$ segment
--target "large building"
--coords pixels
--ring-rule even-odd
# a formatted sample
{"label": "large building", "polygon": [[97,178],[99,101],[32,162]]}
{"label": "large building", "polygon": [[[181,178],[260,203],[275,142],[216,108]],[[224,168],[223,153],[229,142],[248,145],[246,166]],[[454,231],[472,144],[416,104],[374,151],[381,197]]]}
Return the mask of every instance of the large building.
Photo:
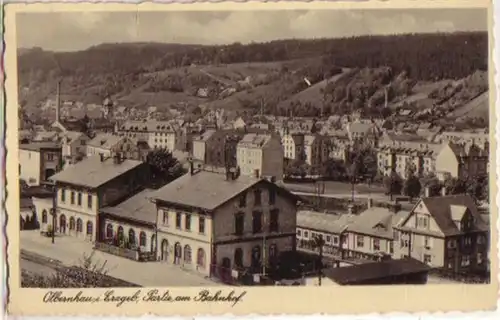
{"label": "large building", "polygon": [[124,159],[119,156],[108,158],[101,156],[94,156],[85,159],[51,177],[55,184],[56,192],[56,219],[55,231],[61,234],[73,236],[90,241],[95,241],[98,228],[97,223],[97,217],[100,209],[114,204],[135,193],[146,184],[149,176],[147,167],[143,162]]}
{"label": "large building", "polygon": [[185,151],[187,143],[188,135],[187,128],[182,127],[177,123],[173,121],[157,121],[150,120],[146,121],[128,121],[117,127],[117,132],[120,136],[124,136],[136,140],[140,140],[147,141],[150,147],[154,149],[158,148],[161,149],[166,149],[170,151],[179,150]]}
{"label": "large building", "polygon": [[21,144],[19,147],[19,177],[23,180],[30,186],[39,185],[48,182],[50,177],[52,176],[62,168],[62,156],[61,147],[58,143],[52,142],[32,142],[34,143]]}
{"label": "large building", "polygon": [[485,270],[487,266],[489,229],[479,213],[473,199],[467,195],[455,195],[451,196],[425,197],[419,200],[409,215],[395,227],[394,242],[394,258],[410,257],[426,263],[434,267],[444,268],[454,272],[480,270]]}
{"label": "large building", "polygon": [[283,166],[284,154],[282,145],[279,136],[272,134],[263,134],[251,133],[245,135],[237,145],[237,165],[240,169],[242,175],[246,175],[258,177],[273,177],[277,181],[282,181],[283,177]]}
{"label": "large building", "polygon": [[249,269],[258,274],[263,265],[272,264],[281,252],[293,251],[295,246],[296,210],[297,198],[286,190],[267,180],[241,175],[236,172],[229,172],[223,174],[190,168],[190,172],[168,184],[152,195],[156,202],[158,215],[158,243],[159,259],[178,266],[205,274],[217,275],[221,272],[230,275],[233,269]]}
{"label": "large building", "polygon": [[488,174],[489,153],[489,149],[482,149],[475,144],[463,145],[459,145],[449,142],[445,142],[436,157],[436,172],[438,177],[443,180],[448,176],[455,178],[468,177],[475,177]]}

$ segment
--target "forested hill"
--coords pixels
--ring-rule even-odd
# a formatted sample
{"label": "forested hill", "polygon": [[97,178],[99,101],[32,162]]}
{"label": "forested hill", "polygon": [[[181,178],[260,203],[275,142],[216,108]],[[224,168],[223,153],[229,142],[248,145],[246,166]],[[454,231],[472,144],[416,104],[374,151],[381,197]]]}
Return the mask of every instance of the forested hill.
{"label": "forested hill", "polygon": [[[20,50],[18,56],[19,84],[24,92],[29,92],[29,96],[22,97],[32,105],[47,97],[53,88],[57,78],[62,76],[67,86],[86,96],[101,97],[105,95],[116,95],[125,96],[141,87],[150,85],[151,78],[146,76],[153,74],[157,76],[164,71],[188,66],[225,65],[246,62],[254,63],[273,62],[280,66],[282,73],[292,72],[284,61],[299,61],[301,72],[320,79],[331,75],[331,70],[337,67],[348,68],[365,68],[390,67],[394,74],[405,73],[407,77],[415,81],[435,81],[443,79],[460,79],[468,76],[478,70],[487,70],[488,58],[488,37],[486,32],[466,32],[449,34],[415,34],[391,36],[368,36],[337,39],[295,40],[281,40],[264,43],[240,44],[217,46],[147,43],[102,44],[79,52],[49,52],[38,48]],[[187,67],[184,71],[188,77],[190,72]],[[198,85],[202,77],[198,76]]]}

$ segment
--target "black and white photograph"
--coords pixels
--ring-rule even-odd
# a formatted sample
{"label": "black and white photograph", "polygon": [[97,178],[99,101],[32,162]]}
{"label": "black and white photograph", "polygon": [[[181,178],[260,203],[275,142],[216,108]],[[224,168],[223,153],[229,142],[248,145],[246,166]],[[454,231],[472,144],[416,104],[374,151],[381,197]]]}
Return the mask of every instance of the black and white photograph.
{"label": "black and white photograph", "polygon": [[319,287],[382,285],[442,285],[489,284],[491,264],[497,253],[491,250],[491,203],[497,195],[490,193],[490,175],[495,177],[495,169],[490,167],[490,93],[488,13],[487,8],[419,8],[196,11],[89,11],[21,12],[16,14],[18,124],[17,137],[18,168],[19,192],[19,275],[21,288],[217,287],[288,286]]}

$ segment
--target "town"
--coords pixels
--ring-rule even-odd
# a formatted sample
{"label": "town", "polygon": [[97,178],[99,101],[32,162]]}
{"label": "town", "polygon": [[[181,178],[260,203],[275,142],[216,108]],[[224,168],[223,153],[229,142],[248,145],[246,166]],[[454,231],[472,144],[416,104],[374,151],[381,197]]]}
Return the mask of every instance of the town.
{"label": "town", "polygon": [[[322,77],[297,75],[284,67],[280,80],[293,77],[299,102],[286,100],[286,108],[261,96],[244,112],[201,104],[194,107],[172,102],[168,106],[131,106],[115,95],[108,94],[97,104],[67,98],[65,79],[60,76],[41,104],[30,115],[23,99],[20,103],[19,126],[20,248],[22,285],[27,287],[68,286],[156,286],[287,285],[305,286],[452,283],[488,283],[490,279],[490,148],[488,118],[467,115],[489,108],[488,73],[480,68],[465,72],[458,80],[415,83],[406,74],[389,67],[334,68]],[[195,70],[211,80],[211,87],[197,86],[190,94],[198,99],[220,101],[238,93],[257,91],[259,76],[249,76],[234,85],[186,58],[180,64],[187,78]],[[182,92],[182,84],[171,79],[157,91]],[[52,275],[63,271],[65,283],[51,284]],[[19,89],[28,97],[32,89],[27,85]]]}

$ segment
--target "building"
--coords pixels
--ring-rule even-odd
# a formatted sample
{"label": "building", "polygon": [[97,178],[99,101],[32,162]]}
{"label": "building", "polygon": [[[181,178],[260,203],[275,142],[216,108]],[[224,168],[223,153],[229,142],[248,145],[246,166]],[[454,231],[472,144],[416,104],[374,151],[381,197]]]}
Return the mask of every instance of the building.
{"label": "building", "polygon": [[[326,286],[345,285],[395,285],[399,284],[414,285],[419,285],[426,284],[428,275],[430,268],[426,265],[419,261],[414,259],[402,259],[398,260],[390,260],[375,262],[337,268],[331,268],[323,270],[324,277],[321,284]],[[318,285],[318,277],[306,279],[306,285]]]}
{"label": "building", "polygon": [[172,151],[177,149],[180,150],[185,150],[186,140],[186,130],[184,130],[176,123],[172,121],[159,121],[149,120],[147,121],[128,121],[117,128],[118,135],[139,140],[147,141],[150,147],[154,149],[163,148]]}
{"label": "building", "polygon": [[287,132],[282,136],[281,142],[284,150],[284,158],[292,160],[297,160],[305,158],[304,151],[304,142],[305,144],[304,134],[300,133],[293,133],[291,134]]}
{"label": "building", "polygon": [[237,145],[237,165],[240,169],[242,175],[252,175],[258,177],[274,177],[275,181],[282,181],[283,177],[283,164],[284,154],[280,139],[277,135],[271,134],[263,134],[251,133],[245,135]]}
{"label": "building", "polygon": [[26,144],[20,144],[19,149],[19,173],[20,179],[25,181],[30,186],[36,186],[48,182],[49,178],[62,168],[62,155],[61,146],[54,142],[34,142]]}
{"label": "building", "polygon": [[126,158],[139,158],[133,155],[139,152],[137,142],[127,137],[124,137],[113,134],[107,133],[99,133],[91,140],[87,142],[87,156],[93,156],[102,154],[106,157],[111,157],[115,154],[120,152],[126,154]]}
{"label": "building", "polygon": [[472,198],[467,195],[452,195],[454,196],[424,197],[419,200],[406,218],[395,228],[394,245],[394,258],[410,257],[426,263],[435,268],[443,268],[452,272],[483,270],[487,267],[489,227],[482,219]]}
{"label": "building", "polygon": [[147,183],[149,176],[148,168],[143,162],[124,159],[117,155],[112,158],[106,158],[102,156],[93,156],[85,159],[73,165],[51,177],[56,189],[56,222],[55,229],[59,234],[73,236],[90,241],[95,241],[98,228],[97,216],[101,208],[111,206],[122,201],[139,190]]}
{"label": "building", "polygon": [[62,153],[63,161],[70,164],[80,160],[87,155],[86,146],[90,139],[87,135],[81,132],[75,131],[66,131],[61,134],[61,141]]}
{"label": "building", "polygon": [[373,123],[367,123],[359,121],[353,121],[355,122],[350,122],[346,124],[346,129],[349,140],[353,143],[356,141],[362,141],[367,144],[376,148],[380,134],[379,128]]}
{"label": "building", "polygon": [[193,142],[192,155],[194,160],[197,160],[202,162],[205,163],[207,162],[207,145],[208,141],[216,132],[216,130],[206,130],[206,131],[195,137],[194,136]]}
{"label": "building", "polygon": [[155,204],[151,201],[150,196],[154,190],[149,189],[145,189],[119,203],[101,208],[99,212],[99,231],[97,241],[101,243],[96,246],[105,251],[112,251],[110,247],[119,247],[126,250],[124,253],[128,258],[136,258],[136,251],[152,256],[156,261],[156,254],[157,242],[156,240],[157,212]]}
{"label": "building", "polygon": [[313,251],[317,252],[319,248],[315,248],[312,241],[317,237],[321,237],[324,241],[323,251],[324,255],[337,258],[344,258],[342,249],[348,248],[344,239],[347,235],[348,226],[354,222],[357,217],[356,215],[345,214],[341,215],[301,210],[297,212],[297,228],[296,232],[297,242],[297,249],[308,252]]}
{"label": "building", "polygon": [[444,180],[449,176],[454,178],[469,177],[474,177],[482,175],[487,175],[489,170],[488,166],[489,160],[489,149],[480,149],[476,144],[464,145],[459,145],[449,142],[444,142],[436,158],[436,172],[439,179]]}
{"label": "building", "polygon": [[296,211],[297,197],[268,180],[240,175],[230,172],[222,174],[191,168],[190,172],[158,190],[152,197],[156,203],[158,211],[158,239],[159,259],[187,269],[194,270],[203,274],[218,276],[222,274],[231,276],[231,270],[241,268],[251,269],[258,274],[263,264],[268,265],[274,263],[280,252],[294,251],[295,245]]}
{"label": "building", "polygon": [[329,140],[323,136],[317,135],[304,135],[304,146],[305,162],[314,170],[318,173],[321,166],[328,158],[330,149],[329,144]]}
{"label": "building", "polygon": [[396,213],[386,208],[378,207],[369,207],[368,209],[360,213],[354,222],[347,227],[347,236],[345,237],[346,245],[345,249],[347,257],[358,260],[377,260],[381,257],[388,256],[392,256],[394,252],[393,242],[394,234],[393,227],[410,213],[403,211],[399,211]]}

